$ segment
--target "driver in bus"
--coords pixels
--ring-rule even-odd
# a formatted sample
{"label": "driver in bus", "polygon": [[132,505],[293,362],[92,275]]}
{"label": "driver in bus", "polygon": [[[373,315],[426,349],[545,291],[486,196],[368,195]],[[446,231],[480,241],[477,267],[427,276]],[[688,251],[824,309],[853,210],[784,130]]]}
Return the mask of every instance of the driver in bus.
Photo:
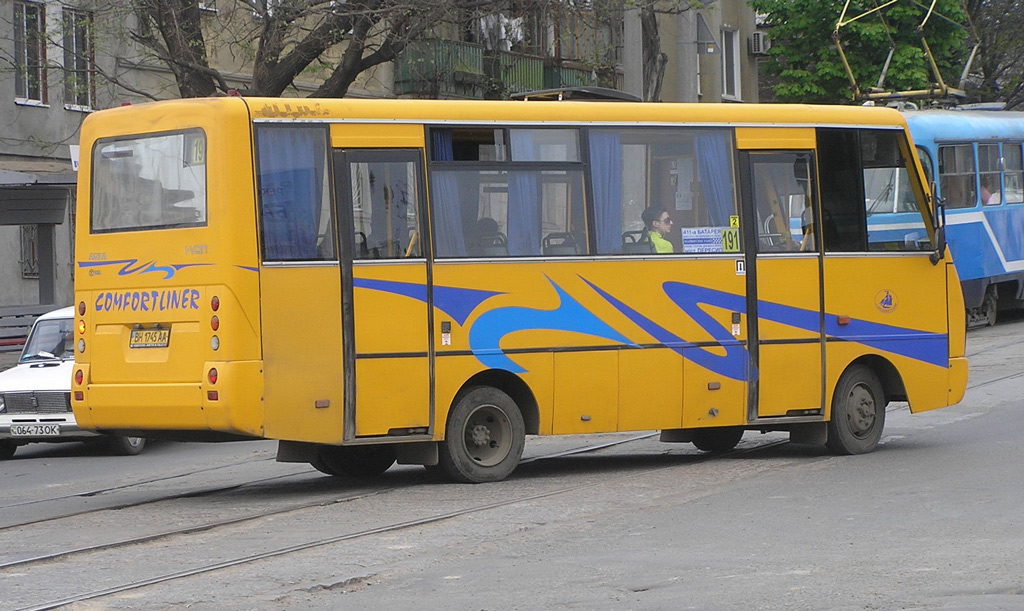
{"label": "driver in bus", "polygon": [[665,253],[674,253],[674,248],[671,242],[665,238],[672,226],[673,222],[668,213],[663,207],[658,206],[654,206],[645,209],[642,213],[641,217],[644,223],[655,252],[660,254]]}

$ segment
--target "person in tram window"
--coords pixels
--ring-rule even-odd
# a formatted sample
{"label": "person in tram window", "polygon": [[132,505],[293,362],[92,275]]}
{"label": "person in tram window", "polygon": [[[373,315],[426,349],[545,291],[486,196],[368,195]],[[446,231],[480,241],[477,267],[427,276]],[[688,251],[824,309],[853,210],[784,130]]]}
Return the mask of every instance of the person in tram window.
{"label": "person in tram window", "polygon": [[668,213],[663,207],[658,206],[654,206],[645,209],[641,215],[650,239],[654,247],[654,251],[659,254],[675,252],[671,242],[665,238],[672,226],[673,221]]}

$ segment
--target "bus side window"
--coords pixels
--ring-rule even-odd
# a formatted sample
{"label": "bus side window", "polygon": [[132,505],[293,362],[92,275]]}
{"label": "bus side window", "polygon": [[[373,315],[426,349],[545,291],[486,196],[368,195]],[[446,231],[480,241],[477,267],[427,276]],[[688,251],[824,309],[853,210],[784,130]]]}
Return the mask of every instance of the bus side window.
{"label": "bus side window", "polygon": [[336,256],[334,228],[328,184],[326,130],[323,126],[291,126],[268,125],[256,127],[260,210],[264,261],[335,260]]}
{"label": "bus side window", "polygon": [[353,255],[355,259],[386,259],[412,257],[420,257],[422,252],[417,210],[419,198],[417,191],[418,179],[414,161],[352,161],[349,165],[353,219],[355,233]]}

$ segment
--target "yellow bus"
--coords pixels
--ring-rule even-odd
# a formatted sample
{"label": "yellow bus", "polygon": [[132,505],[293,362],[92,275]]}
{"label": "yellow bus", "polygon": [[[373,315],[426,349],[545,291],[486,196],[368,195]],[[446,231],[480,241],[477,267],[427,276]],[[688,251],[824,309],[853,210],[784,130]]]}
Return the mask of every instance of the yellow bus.
{"label": "yellow bus", "polygon": [[[283,100],[224,97],[128,106],[94,113],[82,125],[76,244],[77,360],[72,387],[74,413],[81,426],[113,434],[198,440],[277,439],[281,461],[308,462],[325,473],[369,478],[397,463],[435,466],[457,481],[495,481],[509,476],[521,457],[525,436],[659,430],[665,442],[691,442],[704,451],[729,451],[746,431],[788,431],[795,441],[824,444],[841,455],[870,452],[879,442],[889,401],[907,401],[914,413],[954,404],[962,398],[967,380],[962,294],[903,117],[883,108],[544,101]],[[901,209],[919,210],[898,235],[874,233],[868,224],[864,189],[900,175]]]}

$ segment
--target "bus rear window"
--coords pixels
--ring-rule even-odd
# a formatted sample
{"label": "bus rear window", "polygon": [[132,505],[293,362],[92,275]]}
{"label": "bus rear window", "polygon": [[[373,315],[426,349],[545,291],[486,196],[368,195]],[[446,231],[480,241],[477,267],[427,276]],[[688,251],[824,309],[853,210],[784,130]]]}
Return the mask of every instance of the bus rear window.
{"label": "bus rear window", "polygon": [[106,139],[97,141],[92,154],[91,228],[94,233],[197,226],[206,225],[207,204],[206,169],[206,137],[200,129],[131,138]]}

